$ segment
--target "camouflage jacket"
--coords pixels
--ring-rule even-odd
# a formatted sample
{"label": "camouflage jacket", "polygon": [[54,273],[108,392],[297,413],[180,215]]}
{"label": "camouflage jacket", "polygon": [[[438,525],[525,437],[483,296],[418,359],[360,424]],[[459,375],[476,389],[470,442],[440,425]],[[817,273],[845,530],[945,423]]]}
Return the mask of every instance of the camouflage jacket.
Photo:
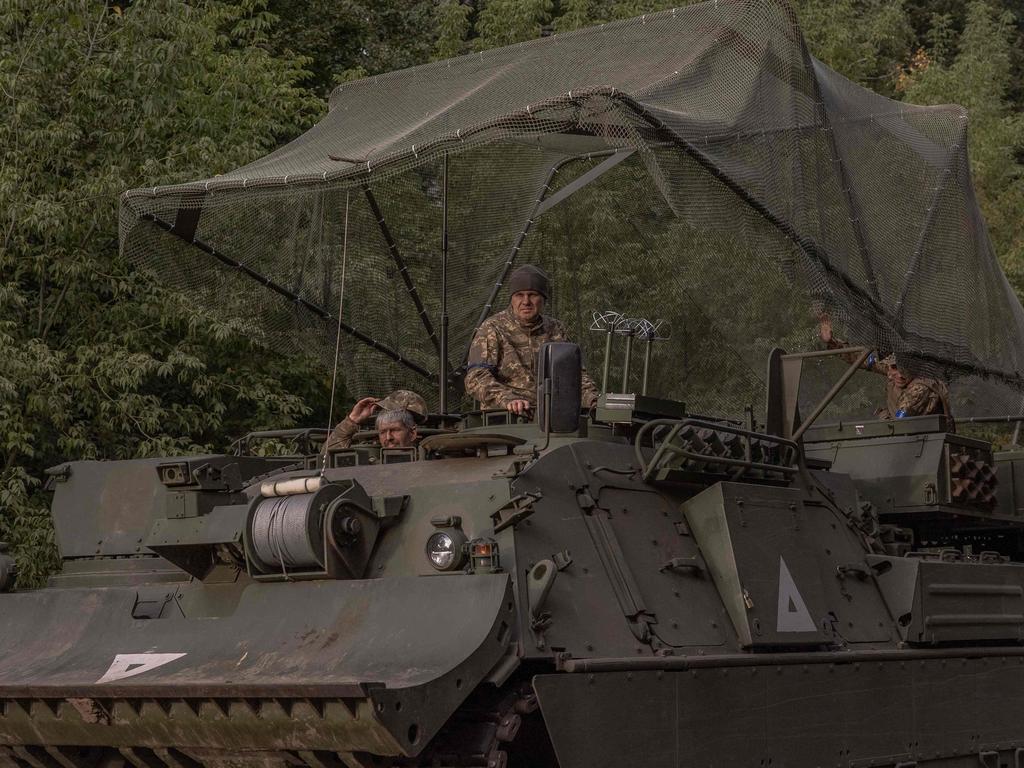
{"label": "camouflage jacket", "polygon": [[[529,327],[521,326],[510,308],[489,317],[479,326],[470,348],[465,385],[467,393],[480,402],[480,407],[485,410],[504,409],[511,400],[522,399],[536,406],[535,360],[541,345],[550,341],[570,341],[559,320],[542,316]],[[584,369],[581,380],[582,403],[587,408],[596,402],[598,391],[592,379]]]}
{"label": "camouflage jacket", "polygon": [[[903,388],[887,379],[886,398],[886,406],[877,410],[875,414],[884,419],[890,419],[933,414],[944,414],[952,420],[948,400],[948,389],[945,383],[937,380],[923,377],[914,377]],[[880,361],[874,366],[880,368],[886,365]],[[880,373],[886,375],[885,371],[881,369]]]}
{"label": "camouflage jacket", "polygon": [[324,445],[323,452],[348,448],[350,447],[354,436],[360,430],[360,426],[346,416],[335,428],[330,435]]}
{"label": "camouflage jacket", "polygon": [[[886,377],[886,405],[875,411],[875,415],[882,419],[887,420],[923,415],[944,414],[949,422],[949,430],[954,432],[954,424],[949,401],[948,386],[940,380],[923,377],[914,377],[904,386],[899,386],[887,377],[891,366],[887,358],[880,359],[876,352],[872,352],[861,366],[865,369]],[[829,344],[829,348],[839,348],[847,346],[846,342],[834,338]],[[851,363],[856,362],[857,354],[845,354],[841,356]]]}

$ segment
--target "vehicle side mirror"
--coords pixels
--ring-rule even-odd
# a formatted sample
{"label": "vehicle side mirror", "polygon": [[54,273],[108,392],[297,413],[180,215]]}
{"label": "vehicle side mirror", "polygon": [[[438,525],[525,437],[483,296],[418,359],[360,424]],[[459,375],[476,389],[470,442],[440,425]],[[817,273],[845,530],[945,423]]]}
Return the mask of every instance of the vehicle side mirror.
{"label": "vehicle side mirror", "polygon": [[575,432],[579,427],[581,403],[581,381],[582,357],[578,344],[566,342],[546,342],[539,350],[536,368],[537,394],[537,417],[539,426],[551,432]]}

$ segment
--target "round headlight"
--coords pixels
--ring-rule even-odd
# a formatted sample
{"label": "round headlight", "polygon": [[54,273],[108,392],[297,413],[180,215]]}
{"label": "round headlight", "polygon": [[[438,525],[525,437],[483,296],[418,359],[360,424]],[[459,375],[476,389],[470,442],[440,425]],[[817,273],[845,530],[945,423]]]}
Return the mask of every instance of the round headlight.
{"label": "round headlight", "polygon": [[461,566],[465,556],[464,552],[465,536],[455,530],[444,530],[433,533],[429,538],[426,547],[426,555],[435,569],[442,571],[454,570]]}

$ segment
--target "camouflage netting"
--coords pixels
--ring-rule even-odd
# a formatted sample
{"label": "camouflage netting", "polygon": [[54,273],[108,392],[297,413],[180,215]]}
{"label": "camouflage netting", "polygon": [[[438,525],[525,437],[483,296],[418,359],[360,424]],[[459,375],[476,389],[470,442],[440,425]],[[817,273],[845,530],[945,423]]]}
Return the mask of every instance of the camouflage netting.
{"label": "camouflage netting", "polygon": [[[555,289],[548,312],[563,320],[581,343],[591,370],[599,376],[605,336],[589,330],[592,311],[615,310],[629,317],[664,321],[672,336],[656,345],[651,392],[685,400],[693,411],[735,415],[749,402],[761,410],[766,353],[775,345],[792,350],[816,348],[816,312],[827,310],[846,339],[898,354],[904,366],[965,383],[958,396],[961,409],[1017,412],[1024,368],[1024,315],[993,254],[972,186],[967,153],[967,114],[957,106],[923,108],[890,101],[851,83],[810,56],[792,10],[785,2],[739,0],[702,4],[370,78],[337,88],[324,121],[293,142],[248,166],[201,182],[127,192],[121,208],[121,248],[209,311],[242,322],[247,331],[274,350],[318,355],[328,377],[334,361],[338,309],[344,288],[340,367],[351,396],[409,387],[437,401],[444,156],[448,166],[450,369],[461,366],[473,332],[511,264],[536,263],[550,271]],[[621,342],[612,365],[612,389],[621,389]],[[870,398],[847,397],[849,410],[870,410]],[[507,291],[499,290],[493,308],[507,304]],[[639,353],[630,388],[638,386]]]}

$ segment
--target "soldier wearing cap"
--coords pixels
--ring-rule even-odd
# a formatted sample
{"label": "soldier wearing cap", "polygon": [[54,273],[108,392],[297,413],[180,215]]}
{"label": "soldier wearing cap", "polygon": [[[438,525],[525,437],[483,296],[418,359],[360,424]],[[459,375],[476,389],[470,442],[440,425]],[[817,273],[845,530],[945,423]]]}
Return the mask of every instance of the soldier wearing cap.
{"label": "soldier wearing cap", "polygon": [[[483,410],[505,409],[516,414],[527,413],[536,403],[535,360],[541,345],[553,341],[570,341],[559,320],[542,315],[549,293],[549,281],[545,272],[534,265],[524,265],[513,272],[508,282],[511,295],[510,306],[485,320],[477,330],[470,348],[465,383],[466,392],[479,402]],[[597,400],[598,390],[584,369],[581,381],[582,403],[590,408]]]}
{"label": "soldier wearing cap", "polygon": [[348,448],[360,427],[360,423],[369,418],[376,411],[375,426],[380,444],[384,448],[408,448],[414,446],[418,438],[417,426],[425,420],[427,409],[424,399],[416,393],[408,390],[396,390],[384,398],[365,397],[356,402],[349,414],[335,428],[325,444],[324,451]]}
{"label": "soldier wearing cap", "polygon": [[[954,423],[949,401],[948,387],[944,382],[930,378],[914,376],[898,366],[894,354],[880,359],[873,351],[862,365],[865,369],[886,377],[886,405],[876,410],[875,415],[884,420],[898,419],[915,416],[942,414],[948,418],[948,431],[954,431]],[[831,350],[846,346],[845,342],[833,336],[831,320],[826,314],[819,320],[819,336]]]}

